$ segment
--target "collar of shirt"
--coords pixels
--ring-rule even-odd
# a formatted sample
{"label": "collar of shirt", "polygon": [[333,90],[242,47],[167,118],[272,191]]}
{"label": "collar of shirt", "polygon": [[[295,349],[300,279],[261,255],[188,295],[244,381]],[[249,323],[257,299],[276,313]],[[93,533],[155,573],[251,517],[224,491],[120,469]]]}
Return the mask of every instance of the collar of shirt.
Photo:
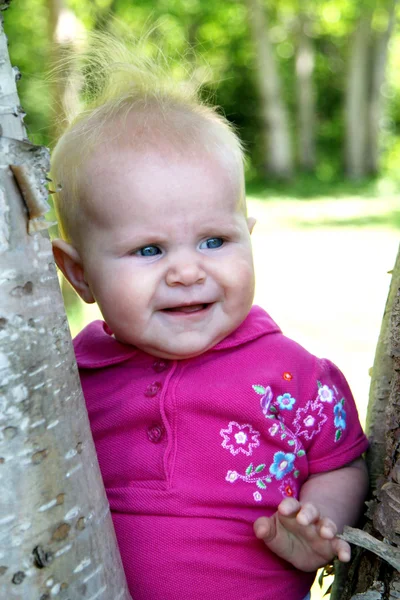
{"label": "collar of shirt", "polygon": [[[123,362],[134,356],[139,350],[133,346],[127,345],[119,342],[112,336],[112,332],[105,322],[97,319],[84,328],[74,339],[74,347],[76,358],[79,368],[101,368]],[[266,334],[281,333],[280,329],[270,316],[261,308],[257,306],[253,306],[245,320],[239,327],[209,351],[216,351],[241,345]]]}

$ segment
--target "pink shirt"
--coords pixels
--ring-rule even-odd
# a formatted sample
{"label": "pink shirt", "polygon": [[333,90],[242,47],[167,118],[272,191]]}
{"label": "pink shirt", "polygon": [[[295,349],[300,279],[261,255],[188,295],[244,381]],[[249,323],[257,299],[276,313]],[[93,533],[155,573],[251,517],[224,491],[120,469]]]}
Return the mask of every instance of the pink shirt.
{"label": "pink shirt", "polygon": [[315,357],[281,333],[280,329],[262,309],[254,307],[240,327],[211,350],[193,359],[174,361],[158,359],[115,340],[104,323],[98,320],[85,328],[74,341],[76,354],[96,448],[130,590],[134,600],[237,600],[303,599],[315,575],[298,571],[269,551],[253,534],[253,523],[259,516],[272,514],[284,496],[298,496],[302,483],[312,474],[339,468],[360,456],[367,449],[367,441],[362,431],[353,398],[344,377],[332,363]]}

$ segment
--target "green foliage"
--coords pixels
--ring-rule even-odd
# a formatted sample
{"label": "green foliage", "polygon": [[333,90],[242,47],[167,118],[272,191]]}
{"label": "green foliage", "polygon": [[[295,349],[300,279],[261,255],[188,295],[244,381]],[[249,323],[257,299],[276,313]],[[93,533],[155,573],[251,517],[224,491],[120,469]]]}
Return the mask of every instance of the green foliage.
{"label": "green foliage", "polygon": [[[64,0],[65,8],[74,13],[83,29],[118,28],[111,15],[139,36],[157,23],[154,38],[161,40],[165,53],[190,54],[193,49],[198,57],[197,72],[199,80],[204,82],[204,94],[219,106],[238,129],[249,154],[248,177],[251,182],[260,176],[263,157],[260,130],[260,106],[254,76],[254,48],[250,40],[245,0],[135,0]],[[275,0],[264,4],[270,26],[270,37],[273,43],[283,84],[284,97],[290,112],[294,145],[295,139],[297,106],[294,69],[299,9],[306,10],[309,21],[308,32],[316,53],[314,79],[317,92],[317,145],[318,151],[317,182],[330,184],[340,177],[343,165],[342,153],[344,132],[343,101],[349,54],[349,41],[362,12],[370,8],[373,12],[373,31],[380,34],[387,25],[389,0],[323,0],[307,4],[298,0]],[[55,51],[51,41],[50,12],[51,0],[15,0],[5,15],[6,28],[10,41],[10,56],[23,75],[19,87],[22,104],[27,112],[26,120],[32,142],[50,145],[54,129],[51,121],[57,113],[57,107],[52,99],[53,90],[46,77]],[[398,170],[400,119],[400,86],[397,69],[400,52],[400,36],[397,30],[391,40],[387,80],[383,92],[386,99],[386,116],[382,121],[383,173],[396,176]],[[212,69],[212,80],[208,77],[206,64]]]}

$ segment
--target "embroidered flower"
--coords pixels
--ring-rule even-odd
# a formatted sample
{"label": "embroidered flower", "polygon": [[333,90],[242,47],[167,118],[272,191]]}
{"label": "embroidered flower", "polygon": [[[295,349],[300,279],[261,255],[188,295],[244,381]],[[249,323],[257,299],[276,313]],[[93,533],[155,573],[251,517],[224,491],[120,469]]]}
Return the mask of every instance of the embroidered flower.
{"label": "embroidered flower", "polygon": [[260,433],[253,429],[251,425],[248,424],[240,425],[236,422],[232,421],[229,424],[227,429],[221,429],[220,434],[223,438],[222,447],[230,451],[231,455],[236,455],[239,453],[243,453],[249,457],[252,453],[254,448],[259,447],[259,439]]}
{"label": "embroidered flower", "polygon": [[262,496],[260,492],[257,491],[253,493],[253,497],[256,502],[260,502],[262,500]]}
{"label": "embroidered flower", "polygon": [[320,432],[323,425],[327,420],[327,417],[324,413],[324,405],[317,400],[313,401],[308,401],[304,408],[298,408],[296,412],[296,417],[293,422],[295,432],[296,436],[304,436],[306,440],[311,440],[313,436]]}
{"label": "embroidered flower", "polygon": [[279,488],[280,491],[283,497],[297,497],[297,488],[294,482],[291,478],[286,478],[282,483]]}
{"label": "embroidered flower", "polygon": [[306,417],[303,422],[306,427],[311,427],[313,426],[315,422],[315,418],[311,415],[310,415]]}
{"label": "embroidered flower", "polygon": [[291,410],[296,401],[296,399],[292,397],[290,393],[285,393],[282,395],[277,397],[277,402],[280,408],[284,410]]}
{"label": "embroidered flower", "polygon": [[326,385],[322,385],[318,382],[319,383],[318,396],[321,401],[331,403],[334,399],[334,391],[331,389]]}
{"label": "embroidered flower", "polygon": [[280,480],[287,474],[293,470],[294,466],[295,455],[291,453],[285,453],[281,451],[274,454],[274,461],[269,470],[271,474],[275,475],[276,479]]}
{"label": "embroidered flower", "polygon": [[232,483],[234,482],[239,478],[239,474],[235,471],[230,471],[232,470],[228,471],[225,480]]}
{"label": "embroidered flower", "polygon": [[265,387],[259,384],[252,386],[254,391],[258,394],[262,396],[260,400],[260,404],[264,415],[267,415],[269,410],[270,405],[273,398],[273,394],[270,386]]}
{"label": "embroidered flower", "polygon": [[342,401],[339,401],[334,407],[334,424],[336,428],[341,429],[345,429],[346,427],[346,413],[344,409]]}
{"label": "embroidered flower", "polygon": [[271,436],[275,436],[276,434],[279,430],[279,425],[278,423],[274,423],[268,430]]}
{"label": "embroidered flower", "polygon": [[241,432],[235,434],[234,436],[237,444],[245,444],[247,440],[247,436],[245,432],[241,431]]}

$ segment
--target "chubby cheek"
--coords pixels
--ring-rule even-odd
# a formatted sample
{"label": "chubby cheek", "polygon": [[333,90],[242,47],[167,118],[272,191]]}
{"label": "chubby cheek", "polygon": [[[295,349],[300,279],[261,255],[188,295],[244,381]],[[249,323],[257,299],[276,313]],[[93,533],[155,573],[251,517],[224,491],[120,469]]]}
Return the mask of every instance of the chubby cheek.
{"label": "chubby cheek", "polygon": [[239,304],[252,302],[254,294],[255,278],[253,264],[250,256],[249,258],[240,258],[231,263],[230,264],[230,268],[224,271],[224,276],[226,288],[231,296],[231,300],[235,301]]}
{"label": "chubby cheek", "polygon": [[110,266],[101,273],[91,279],[90,284],[93,294],[105,318],[125,316],[130,313],[141,313],[149,301],[149,284],[139,276],[120,268]]}

